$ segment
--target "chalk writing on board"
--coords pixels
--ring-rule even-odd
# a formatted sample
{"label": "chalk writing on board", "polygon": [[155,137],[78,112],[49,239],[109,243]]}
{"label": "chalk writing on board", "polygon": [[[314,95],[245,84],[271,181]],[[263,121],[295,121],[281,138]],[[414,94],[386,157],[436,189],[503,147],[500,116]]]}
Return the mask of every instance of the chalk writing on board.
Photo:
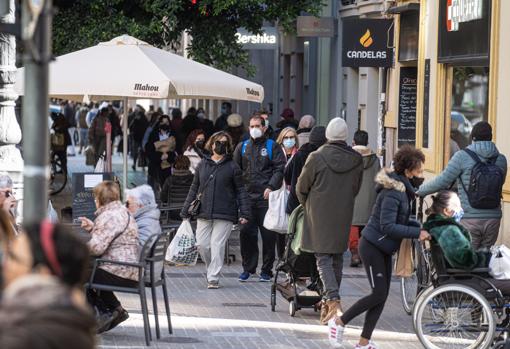
{"label": "chalk writing on board", "polygon": [[416,114],[417,68],[413,67],[405,67],[400,69],[400,80],[398,126],[398,146],[405,144],[415,144],[416,136]]}

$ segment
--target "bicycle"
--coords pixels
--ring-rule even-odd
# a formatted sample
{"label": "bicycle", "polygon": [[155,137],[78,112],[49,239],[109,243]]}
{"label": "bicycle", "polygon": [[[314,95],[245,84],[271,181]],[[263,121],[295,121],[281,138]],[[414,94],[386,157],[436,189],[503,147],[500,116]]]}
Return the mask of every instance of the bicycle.
{"label": "bicycle", "polygon": [[[431,282],[430,275],[430,251],[423,246],[418,240],[412,240],[412,257],[414,270],[410,277],[402,277],[400,288],[403,308],[408,315],[412,315],[412,311],[417,295],[429,286]],[[421,224],[423,221],[423,207],[424,199],[420,197],[417,212],[417,219]]]}
{"label": "bicycle", "polygon": [[62,159],[60,154],[52,150],[50,153],[50,171],[49,194],[51,196],[56,195],[62,191],[65,187],[68,179],[68,175],[67,166],[63,165],[66,164],[66,161]]}

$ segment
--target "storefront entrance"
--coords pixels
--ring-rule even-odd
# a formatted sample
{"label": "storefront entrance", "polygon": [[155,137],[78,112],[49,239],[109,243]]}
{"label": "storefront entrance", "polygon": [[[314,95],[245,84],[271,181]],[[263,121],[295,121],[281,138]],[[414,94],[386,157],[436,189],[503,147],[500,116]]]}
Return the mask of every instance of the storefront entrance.
{"label": "storefront entrance", "polygon": [[446,92],[447,91],[445,110],[445,134],[444,153],[445,165],[452,156],[458,151],[468,146],[471,142],[470,136],[472,128],[478,121],[488,121],[489,72],[489,67],[457,66],[448,65],[447,70]]}

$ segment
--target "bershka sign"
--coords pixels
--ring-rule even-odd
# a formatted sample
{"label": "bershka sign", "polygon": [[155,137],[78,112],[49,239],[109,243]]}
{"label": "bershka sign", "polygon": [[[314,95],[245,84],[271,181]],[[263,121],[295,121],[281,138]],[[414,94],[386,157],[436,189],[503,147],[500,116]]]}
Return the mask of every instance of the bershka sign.
{"label": "bershka sign", "polygon": [[483,0],[447,0],[447,31],[459,31],[459,24],[483,18]]}
{"label": "bershka sign", "polygon": [[345,19],[343,22],[343,35],[342,66],[347,67],[391,67],[393,64],[393,21],[382,19]]}
{"label": "bershka sign", "polygon": [[277,47],[277,43],[278,39],[277,32],[275,27],[262,27],[262,34],[254,34],[243,29],[238,29],[236,36],[237,43],[242,44],[244,49],[274,49]]}

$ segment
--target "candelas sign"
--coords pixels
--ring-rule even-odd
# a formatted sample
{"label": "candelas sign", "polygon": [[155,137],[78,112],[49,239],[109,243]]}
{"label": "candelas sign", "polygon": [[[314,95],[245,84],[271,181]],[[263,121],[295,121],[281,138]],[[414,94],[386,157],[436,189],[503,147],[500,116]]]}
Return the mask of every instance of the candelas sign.
{"label": "candelas sign", "polygon": [[483,18],[483,0],[447,0],[447,31],[459,31],[459,24]]}
{"label": "candelas sign", "polygon": [[342,66],[347,67],[391,67],[393,64],[393,20],[369,19],[347,19],[343,21],[343,43]]}

